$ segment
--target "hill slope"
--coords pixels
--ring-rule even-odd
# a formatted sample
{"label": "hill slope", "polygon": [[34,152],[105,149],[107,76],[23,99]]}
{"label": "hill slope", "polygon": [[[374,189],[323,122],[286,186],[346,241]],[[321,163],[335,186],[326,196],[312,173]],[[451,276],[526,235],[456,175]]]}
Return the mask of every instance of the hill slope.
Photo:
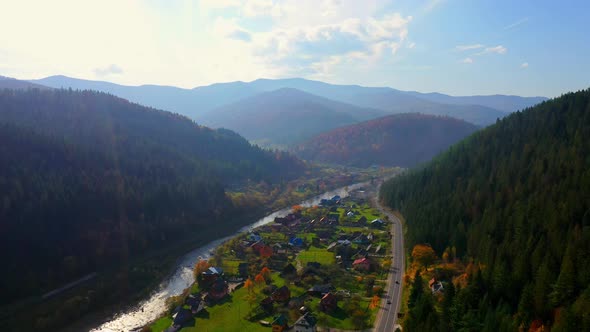
{"label": "hill slope", "polygon": [[392,207],[401,210],[407,221],[407,236],[409,248],[418,243],[430,243],[440,256],[446,248],[455,248],[457,256],[475,260],[467,274],[469,283],[455,295],[455,300],[443,301],[446,305],[439,315],[430,308],[426,297],[415,301],[407,322],[409,329],[419,322],[430,322],[438,327],[435,317],[441,320],[445,331],[462,328],[466,330],[515,330],[552,325],[557,331],[590,330],[590,194],[590,109],[590,89],[563,96],[509,116],[452,147],[423,168],[387,182],[382,188],[382,199]]}
{"label": "hill slope", "polygon": [[470,123],[452,118],[418,114],[397,114],[325,132],[294,148],[295,153],[306,159],[329,163],[343,164],[352,166],[365,167],[375,164],[393,166],[409,167],[427,161],[454,143],[477,130],[477,127]]}
{"label": "hill slope", "polygon": [[88,273],[115,267],[141,257],[154,250],[164,249],[188,237],[206,239],[212,234],[235,228],[229,221],[236,213],[224,191],[225,183],[240,183],[248,180],[283,181],[299,174],[304,168],[299,161],[283,153],[265,151],[253,146],[234,132],[201,127],[184,117],[170,113],[146,108],[103,93],[56,90],[1,90],[0,95],[0,190],[0,253],[6,272],[0,275],[1,305],[31,295],[38,295]]}
{"label": "hill slope", "polygon": [[214,110],[197,119],[212,127],[223,127],[236,131],[248,139],[258,142],[286,145],[307,139],[318,133],[338,127],[381,116],[384,112],[370,109],[362,108],[317,96],[294,89],[286,88],[260,94]]}

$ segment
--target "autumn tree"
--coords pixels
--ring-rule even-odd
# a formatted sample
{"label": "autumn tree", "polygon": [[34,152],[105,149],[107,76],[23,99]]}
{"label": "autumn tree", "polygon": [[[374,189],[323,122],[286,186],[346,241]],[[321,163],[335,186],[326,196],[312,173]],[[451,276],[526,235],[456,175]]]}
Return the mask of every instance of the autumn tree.
{"label": "autumn tree", "polygon": [[380,297],[376,295],[374,295],[371,300],[369,307],[371,310],[376,309],[379,305],[380,301]]}
{"label": "autumn tree", "polygon": [[248,292],[252,292],[254,285],[254,284],[250,278],[249,278],[245,281],[244,286],[247,290]]}
{"label": "autumn tree", "polygon": [[418,244],[414,246],[411,256],[413,260],[426,268],[434,262],[437,258],[436,253],[430,245],[424,244]]}
{"label": "autumn tree", "polygon": [[271,280],[271,270],[267,267],[263,267],[260,273],[264,278],[267,282]]}
{"label": "autumn tree", "polygon": [[202,274],[202,273],[206,271],[210,266],[209,262],[206,260],[202,260],[201,258],[195,265],[193,271],[195,279],[198,279]]}
{"label": "autumn tree", "polygon": [[264,284],[265,284],[265,280],[264,276],[260,273],[255,276],[255,280],[254,281],[258,287],[259,287]]}

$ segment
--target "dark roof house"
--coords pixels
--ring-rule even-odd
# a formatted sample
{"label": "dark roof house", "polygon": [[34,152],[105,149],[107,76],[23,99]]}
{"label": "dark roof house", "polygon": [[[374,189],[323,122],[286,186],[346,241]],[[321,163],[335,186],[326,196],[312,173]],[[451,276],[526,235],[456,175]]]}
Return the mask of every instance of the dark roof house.
{"label": "dark roof house", "polygon": [[313,332],[317,331],[317,319],[312,315],[310,313],[306,313],[306,314],[302,316],[298,319],[294,325],[293,330],[295,332]]}
{"label": "dark roof house", "polygon": [[290,292],[289,288],[287,286],[283,286],[275,290],[272,294],[272,299],[277,302],[285,302],[289,301],[291,293]]}
{"label": "dark roof house", "polygon": [[338,303],[338,299],[335,295],[331,293],[326,293],[322,298],[319,305],[320,310],[326,312],[330,312],[334,311],[337,307]]}

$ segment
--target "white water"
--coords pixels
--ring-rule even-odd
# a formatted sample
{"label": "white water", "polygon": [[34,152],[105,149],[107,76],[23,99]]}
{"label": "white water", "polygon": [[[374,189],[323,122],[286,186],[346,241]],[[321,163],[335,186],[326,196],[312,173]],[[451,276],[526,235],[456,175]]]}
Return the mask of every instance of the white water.
{"label": "white water", "polygon": [[[165,302],[167,298],[181,293],[194,282],[192,267],[201,259],[205,259],[209,258],[211,250],[240,233],[246,232],[252,229],[269,223],[274,221],[275,217],[282,217],[291,212],[291,208],[287,208],[274,212],[253,223],[242,228],[234,234],[211,242],[184,255],[179,261],[175,271],[170,277],[163,281],[157,289],[145,300],[130,308],[125,312],[119,313],[110,320],[91,330],[93,332],[127,332],[141,327],[156,319],[160,314],[166,310]],[[367,183],[360,183],[330,191],[303,202],[299,205],[306,206],[310,206],[319,204],[321,198],[330,198],[335,195],[343,197],[348,196],[350,190],[354,190],[366,184]]]}

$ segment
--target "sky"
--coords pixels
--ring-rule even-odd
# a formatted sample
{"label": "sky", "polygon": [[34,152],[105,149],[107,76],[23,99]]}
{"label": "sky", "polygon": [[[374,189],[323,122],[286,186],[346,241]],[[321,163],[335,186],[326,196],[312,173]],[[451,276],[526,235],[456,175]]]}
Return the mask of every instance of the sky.
{"label": "sky", "polygon": [[143,0],[62,1],[0,0],[0,75],[24,79],[59,75],[131,85],[154,84],[189,88],[221,82],[250,81],[259,78],[277,78],[300,77],[338,84],[355,84],[367,86],[389,86],[397,89],[445,93],[453,95],[504,94],[551,97],[590,86],[590,39],[588,17],[590,1],[584,0],[392,0]]}

